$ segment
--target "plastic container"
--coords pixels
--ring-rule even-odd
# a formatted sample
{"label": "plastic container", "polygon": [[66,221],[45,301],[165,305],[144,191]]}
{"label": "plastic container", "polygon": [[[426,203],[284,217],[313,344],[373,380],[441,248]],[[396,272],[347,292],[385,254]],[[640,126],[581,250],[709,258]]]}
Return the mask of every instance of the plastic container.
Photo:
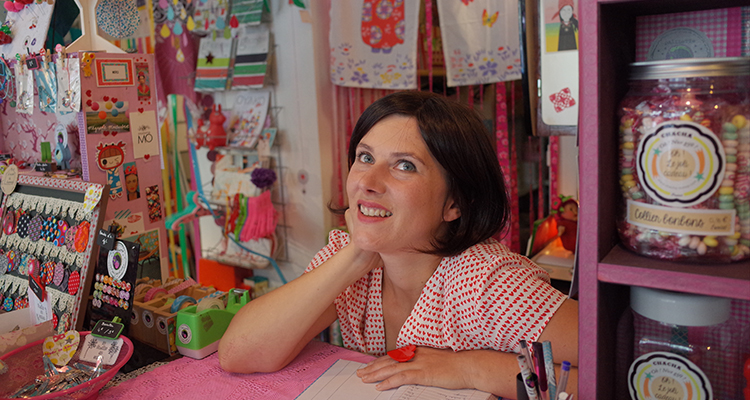
{"label": "plastic container", "polygon": [[741,354],[746,350],[740,338],[739,325],[731,316],[731,299],[688,294],[632,286],[631,291],[630,307],[621,320],[618,329],[617,391],[619,399],[625,398],[687,400],[701,398],[725,399],[730,400],[740,398],[742,377]]}
{"label": "plastic container", "polygon": [[623,199],[618,221],[618,231],[625,247],[640,254],[661,259],[702,262],[729,262],[750,259],[750,120],[750,58],[725,58],[721,59],[686,59],[637,63],[631,64],[630,90],[619,106],[619,176]]}
{"label": "plastic container", "polygon": [[[0,357],[8,366],[9,370],[0,378],[0,398],[5,398],[10,396],[23,386],[29,383],[36,377],[44,373],[42,346],[44,339],[26,345],[10,352]],[[112,366],[105,366],[106,370],[99,376],[89,381],[65,390],[33,397],[34,400],[59,399],[96,399],[101,389],[112,379],[122,366],[124,366],[133,354],[133,344],[126,336],[120,336],[123,340],[123,345],[116,361]],[[79,360],[79,354],[85,338],[91,331],[80,332],[80,343],[79,348],[69,363],[71,365],[76,362],[91,366],[95,364]]]}

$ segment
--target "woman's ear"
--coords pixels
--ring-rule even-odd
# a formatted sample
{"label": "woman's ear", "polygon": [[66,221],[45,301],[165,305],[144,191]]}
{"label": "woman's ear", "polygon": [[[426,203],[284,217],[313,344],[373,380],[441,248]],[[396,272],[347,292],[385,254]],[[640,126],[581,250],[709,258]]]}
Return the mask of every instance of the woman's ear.
{"label": "woman's ear", "polygon": [[446,222],[451,222],[457,219],[461,216],[461,212],[457,203],[453,201],[450,197],[446,202],[443,215],[443,220]]}

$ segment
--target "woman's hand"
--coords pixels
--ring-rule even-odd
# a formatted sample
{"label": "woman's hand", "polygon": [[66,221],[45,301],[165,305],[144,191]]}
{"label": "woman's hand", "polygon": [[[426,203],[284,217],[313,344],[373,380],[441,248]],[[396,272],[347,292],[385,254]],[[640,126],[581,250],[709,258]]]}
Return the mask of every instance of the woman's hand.
{"label": "woman's hand", "polygon": [[[379,390],[386,390],[409,384],[415,384],[453,389],[473,388],[505,398],[516,398],[516,377],[518,370],[516,354],[490,350],[470,350],[455,352],[450,349],[436,349],[428,347],[417,347],[414,357],[409,361],[400,363],[387,356],[379,358],[357,371],[357,375],[366,383],[380,382],[375,386]],[[575,388],[577,384],[577,371],[570,370],[569,386]]]}
{"label": "woman's hand", "polygon": [[355,227],[354,221],[355,215],[358,211],[350,206],[346,211],[345,214],[346,225],[348,230],[350,243],[344,248],[348,251],[351,251],[354,258],[354,262],[364,267],[361,271],[365,274],[383,263],[379,254],[374,252],[363,250],[356,244]]}
{"label": "woman's hand", "polygon": [[417,384],[427,386],[436,386],[451,389],[474,388],[466,373],[471,370],[462,364],[462,355],[449,349],[437,349],[426,347],[417,347],[414,358],[407,362],[397,362],[388,356],[380,357],[357,371],[357,375],[366,383],[380,382],[375,386],[379,390],[386,390],[408,384]]}

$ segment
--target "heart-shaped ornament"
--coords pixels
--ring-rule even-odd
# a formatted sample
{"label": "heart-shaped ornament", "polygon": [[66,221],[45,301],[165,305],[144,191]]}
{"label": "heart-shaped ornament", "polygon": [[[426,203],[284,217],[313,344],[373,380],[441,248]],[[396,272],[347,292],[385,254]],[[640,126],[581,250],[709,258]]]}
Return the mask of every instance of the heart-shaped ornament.
{"label": "heart-shaped ornament", "polygon": [[80,342],[80,335],[76,330],[71,330],[64,333],[65,334],[51,336],[46,338],[43,344],[43,351],[44,355],[48,356],[51,362],[57,366],[63,367],[71,360],[77,349]]}

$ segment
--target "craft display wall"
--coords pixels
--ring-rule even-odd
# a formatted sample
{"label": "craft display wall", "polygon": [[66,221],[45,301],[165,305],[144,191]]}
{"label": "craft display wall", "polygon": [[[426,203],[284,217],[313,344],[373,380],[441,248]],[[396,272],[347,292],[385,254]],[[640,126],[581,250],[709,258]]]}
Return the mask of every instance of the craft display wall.
{"label": "craft display wall", "polygon": [[[161,148],[157,117],[157,106],[154,56],[138,54],[82,53],[72,55],[71,60],[80,60],[80,112],[63,115],[41,111],[37,108],[30,114],[18,113],[7,100],[0,105],[1,120],[0,127],[0,153],[10,153],[20,161],[33,163],[41,160],[40,142],[54,142],[55,132],[64,126],[72,156],[71,168],[80,168],[83,181],[110,185],[109,193],[103,194],[111,199],[103,217],[105,227],[115,224],[118,230],[118,238],[141,244],[140,268],[150,266],[163,276],[168,276],[167,243],[164,222]],[[40,104],[37,92],[34,97],[34,104]]]}
{"label": "craft display wall", "polygon": [[57,332],[61,333],[73,328],[82,329],[88,301],[83,301],[90,291],[96,258],[90,257],[98,247],[95,242],[95,234],[102,226],[103,220],[100,210],[106,208],[107,198],[101,195],[106,185],[86,182],[20,175],[15,192],[4,197],[2,204],[3,215],[0,242],[0,295],[2,312],[28,307],[30,301],[29,280],[30,275],[38,276],[45,287],[51,305],[53,325]]}
{"label": "craft display wall", "polygon": [[114,224],[118,227],[118,238],[124,240],[141,244],[140,268],[150,262],[158,264],[162,277],[168,277],[167,238],[164,223],[162,170],[163,165],[160,135],[157,118],[157,106],[154,55],[148,54],[81,53],[81,112],[78,116],[79,135],[81,144],[83,179],[87,181],[106,183],[110,186],[109,192],[102,195],[110,197],[104,218],[104,227]]}

